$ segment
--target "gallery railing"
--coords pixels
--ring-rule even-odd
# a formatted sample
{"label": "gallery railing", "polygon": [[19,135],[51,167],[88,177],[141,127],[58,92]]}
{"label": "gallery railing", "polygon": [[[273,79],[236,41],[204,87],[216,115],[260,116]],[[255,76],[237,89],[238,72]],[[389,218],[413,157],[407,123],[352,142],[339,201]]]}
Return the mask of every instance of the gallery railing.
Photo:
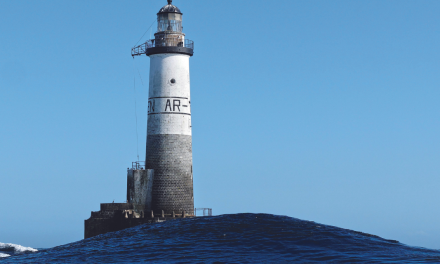
{"label": "gallery railing", "polygon": [[183,47],[188,48],[192,50],[194,49],[194,41],[186,39],[183,40],[174,36],[172,37],[167,37],[155,39],[151,39],[144,43],[138,46],[132,48],[131,52],[132,56],[142,55],[147,53],[147,49],[151,48],[160,47]]}

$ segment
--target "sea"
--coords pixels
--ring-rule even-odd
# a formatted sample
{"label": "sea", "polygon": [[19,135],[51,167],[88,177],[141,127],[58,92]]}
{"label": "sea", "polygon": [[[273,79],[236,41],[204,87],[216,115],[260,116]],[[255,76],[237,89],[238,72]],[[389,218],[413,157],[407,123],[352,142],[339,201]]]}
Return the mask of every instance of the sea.
{"label": "sea", "polygon": [[280,215],[244,213],[246,214],[232,214],[208,217],[188,218],[143,225],[82,240],[68,244],[46,249],[35,249],[12,244],[0,243],[0,263],[139,263],[143,262],[164,263],[440,263],[440,251],[436,250],[410,246],[374,235]]}

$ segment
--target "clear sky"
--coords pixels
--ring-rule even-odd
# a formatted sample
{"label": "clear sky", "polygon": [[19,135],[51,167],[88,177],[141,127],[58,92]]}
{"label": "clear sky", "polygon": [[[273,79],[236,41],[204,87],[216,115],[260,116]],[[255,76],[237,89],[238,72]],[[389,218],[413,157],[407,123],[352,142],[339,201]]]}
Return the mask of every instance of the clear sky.
{"label": "clear sky", "polygon": [[[440,249],[440,34],[440,1],[351,1],[173,0],[184,14],[184,30],[187,38],[195,41],[195,53],[191,60],[191,81],[195,207],[211,207],[214,214],[253,212],[284,215],[374,234],[411,245]],[[0,197],[2,211],[0,219],[0,242],[36,247],[50,247],[82,239],[84,220],[104,202],[125,202],[126,170],[137,157],[138,148],[141,161],[145,155],[149,58],[144,56],[131,59],[130,50],[154,21],[165,0],[117,1],[0,0]],[[138,141],[136,135],[135,100],[137,104]],[[150,38],[154,30],[145,34],[140,43]]]}

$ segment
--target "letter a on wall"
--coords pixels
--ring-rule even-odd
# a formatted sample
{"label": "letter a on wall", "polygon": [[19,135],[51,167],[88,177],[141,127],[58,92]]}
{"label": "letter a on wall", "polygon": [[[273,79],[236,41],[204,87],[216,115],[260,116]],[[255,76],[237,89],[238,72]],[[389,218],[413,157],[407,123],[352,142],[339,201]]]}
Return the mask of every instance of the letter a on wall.
{"label": "letter a on wall", "polygon": [[168,106],[169,108],[169,110],[172,111],[171,106],[170,100],[168,99],[166,103],[165,111],[167,111]]}

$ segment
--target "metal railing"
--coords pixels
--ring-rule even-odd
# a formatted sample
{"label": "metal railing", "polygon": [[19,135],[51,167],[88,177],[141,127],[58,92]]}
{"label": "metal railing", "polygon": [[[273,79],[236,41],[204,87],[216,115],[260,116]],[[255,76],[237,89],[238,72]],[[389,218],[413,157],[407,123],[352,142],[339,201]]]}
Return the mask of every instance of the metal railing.
{"label": "metal railing", "polygon": [[143,161],[134,161],[136,162],[132,162],[132,169],[137,170],[141,170],[145,168],[145,162]]}
{"label": "metal railing", "polygon": [[[194,211],[194,216],[197,216],[197,211],[203,211],[203,217],[204,216],[212,216],[212,208],[195,208]],[[201,216],[202,216],[202,215],[198,215]]]}
{"label": "metal railing", "polygon": [[140,45],[132,48],[132,56],[140,55],[142,54],[146,54],[147,50],[147,49],[157,47],[183,47],[191,49],[194,49],[194,41],[186,39],[183,40],[179,38],[173,37],[166,37],[162,38],[156,39],[151,39]]}

